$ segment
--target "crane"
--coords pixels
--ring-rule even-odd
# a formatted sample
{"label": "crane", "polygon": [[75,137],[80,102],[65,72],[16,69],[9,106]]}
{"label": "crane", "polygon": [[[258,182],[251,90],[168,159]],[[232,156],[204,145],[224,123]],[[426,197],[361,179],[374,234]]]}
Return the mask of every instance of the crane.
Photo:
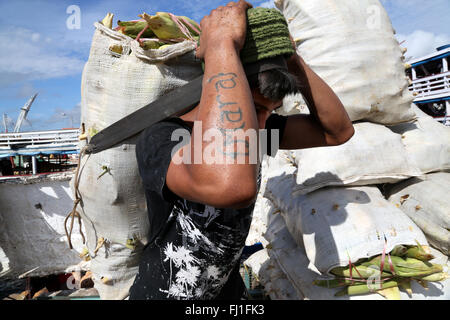
{"label": "crane", "polygon": [[37,93],[33,95],[28,101],[21,109],[21,113],[20,113],[13,132],[16,133],[20,131],[21,126],[27,115],[30,109],[38,94],[39,93]]}

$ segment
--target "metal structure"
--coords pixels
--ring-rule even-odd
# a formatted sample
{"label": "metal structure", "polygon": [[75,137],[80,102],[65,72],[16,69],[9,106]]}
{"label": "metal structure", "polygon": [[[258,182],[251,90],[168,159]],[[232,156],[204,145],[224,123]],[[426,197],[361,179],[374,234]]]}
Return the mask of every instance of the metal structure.
{"label": "metal structure", "polygon": [[411,67],[406,71],[411,80],[411,84],[408,90],[412,91],[415,97],[414,103],[418,105],[424,112],[432,116],[438,121],[446,125],[450,126],[450,74],[449,67],[450,45],[437,48],[437,51],[432,54],[409,61]]}
{"label": "metal structure", "polygon": [[78,146],[80,131],[77,129],[71,129],[67,130],[60,130],[33,132],[11,133],[6,133],[0,134],[0,158],[7,158],[17,156],[32,156],[32,170],[33,174],[37,174],[36,165],[36,156],[39,155],[78,154],[79,150]]}
{"label": "metal structure", "polygon": [[39,93],[37,93],[33,95],[28,101],[21,109],[21,113],[20,113],[13,132],[19,132],[22,124],[26,117],[30,109],[38,94]]}

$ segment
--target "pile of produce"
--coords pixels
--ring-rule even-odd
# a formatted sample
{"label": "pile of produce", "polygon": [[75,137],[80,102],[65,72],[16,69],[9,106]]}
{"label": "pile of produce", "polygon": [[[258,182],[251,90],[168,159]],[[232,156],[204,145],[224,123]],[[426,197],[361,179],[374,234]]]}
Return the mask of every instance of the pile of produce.
{"label": "pile of produce", "polygon": [[117,21],[118,26],[113,29],[113,21],[114,15],[109,12],[101,22],[106,27],[130,37],[136,40],[144,50],[155,49],[163,49],[175,43],[187,40],[198,42],[200,31],[200,27],[198,23],[187,17],[183,16],[176,16],[170,13],[164,12],[158,12],[152,16],[144,12],[144,13],[138,16],[142,19],[127,21]]}
{"label": "pile of produce", "polygon": [[397,246],[387,255],[381,255],[367,259],[361,260],[355,264],[350,264],[346,267],[341,267],[335,268],[330,272],[336,277],[333,279],[315,280],[314,284],[321,287],[330,288],[342,288],[334,296],[357,295],[366,294],[376,292],[384,296],[389,299],[396,300],[400,300],[400,288],[404,289],[410,296],[412,294],[411,285],[411,281],[416,281],[426,288],[428,282],[437,282],[446,280],[448,276],[443,270],[442,265],[431,263],[429,261],[435,258],[430,252],[428,247],[419,244],[416,246]]}

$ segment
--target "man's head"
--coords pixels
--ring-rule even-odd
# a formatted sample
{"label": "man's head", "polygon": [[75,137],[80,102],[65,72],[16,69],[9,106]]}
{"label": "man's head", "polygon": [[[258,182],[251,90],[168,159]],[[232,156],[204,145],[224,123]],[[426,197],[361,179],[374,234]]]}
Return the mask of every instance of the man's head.
{"label": "man's head", "polygon": [[247,77],[251,90],[255,106],[258,119],[259,127],[262,130],[265,126],[265,122],[272,112],[278,108],[281,107],[283,98],[288,94],[296,93],[299,92],[299,86],[297,78],[285,69],[281,68],[274,68],[276,69],[267,70]]}
{"label": "man's head", "polygon": [[295,53],[295,49],[292,44],[287,23],[283,15],[277,9],[257,8],[252,8],[247,10],[247,32],[246,41],[241,52],[241,58],[253,96],[257,113],[260,128],[264,128],[265,120],[269,117],[273,110],[280,106],[283,99],[287,94],[299,92],[297,78],[288,72],[287,64],[285,58],[290,56]]}

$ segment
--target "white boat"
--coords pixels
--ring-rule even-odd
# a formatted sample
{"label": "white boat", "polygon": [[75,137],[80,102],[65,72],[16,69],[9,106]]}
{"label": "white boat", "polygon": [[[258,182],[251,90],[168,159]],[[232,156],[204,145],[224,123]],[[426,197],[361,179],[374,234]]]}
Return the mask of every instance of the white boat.
{"label": "white boat", "polygon": [[445,125],[450,126],[450,75],[449,66],[450,44],[439,47],[436,52],[425,56],[408,61],[410,68],[406,71],[411,80],[411,84],[408,90],[412,91],[415,97],[414,103],[423,111]]}

